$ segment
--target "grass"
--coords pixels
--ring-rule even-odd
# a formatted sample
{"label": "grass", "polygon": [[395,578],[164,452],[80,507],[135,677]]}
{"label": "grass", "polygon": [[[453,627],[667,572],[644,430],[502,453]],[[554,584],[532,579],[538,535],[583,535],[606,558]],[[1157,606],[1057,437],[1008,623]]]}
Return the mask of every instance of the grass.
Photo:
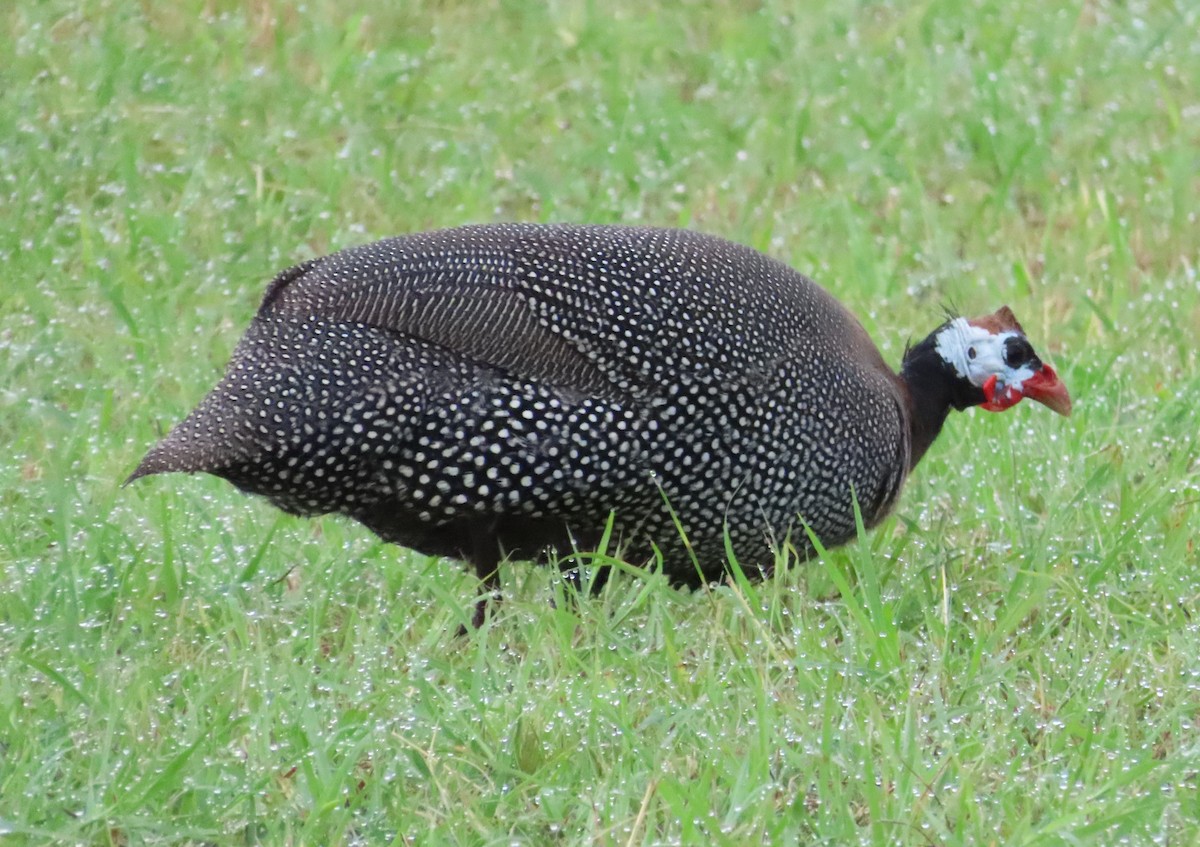
{"label": "grass", "polygon": [[[46,1],[0,9],[0,260],[0,840],[5,844],[1188,844],[1200,841],[1200,631],[1197,587],[1200,92],[1194,3],[949,0],[920,3],[463,3],[203,2]],[[682,224],[752,244],[819,278],[859,315],[891,361],[935,324],[943,302],[972,314],[1010,303],[1077,398],[1069,421],[1025,405],[1005,415],[957,414],[911,481],[896,516],[863,540],[762,582],[677,593],[653,575],[620,574],[600,595],[565,604],[549,573],[518,564],[505,569],[507,602],[484,630],[461,641],[451,635],[470,610],[475,583],[454,565],[382,545],[350,523],[287,519],[212,479],[167,478],[119,487],[143,451],[212,385],[271,274],[292,262],[386,235],[466,222],[511,219]]]}

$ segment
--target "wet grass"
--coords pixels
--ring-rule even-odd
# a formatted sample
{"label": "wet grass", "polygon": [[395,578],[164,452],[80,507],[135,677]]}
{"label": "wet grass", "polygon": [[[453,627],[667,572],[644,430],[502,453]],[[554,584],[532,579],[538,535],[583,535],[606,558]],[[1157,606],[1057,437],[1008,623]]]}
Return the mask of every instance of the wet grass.
{"label": "wet grass", "polygon": [[[773,4],[507,3],[306,4],[303,13],[272,2],[49,2],[0,10],[0,260],[0,823],[4,844],[1117,844],[1188,844],[1200,841],[1200,631],[1197,587],[1200,97],[1195,4],[986,2]],[[143,450],[211,386],[272,273],[294,261],[389,234],[496,219],[684,224],[753,244],[818,277],[860,316],[891,360],[938,321],[943,303],[978,313],[1008,302],[1072,387],[1077,413],[1067,421],[1026,405],[1004,415],[957,414],[912,481],[896,516],[863,541],[766,581],[680,594],[654,576],[620,575],[598,596],[567,604],[544,570],[508,568],[505,606],[481,633],[456,642],[475,587],[456,567],[381,545],[355,525],[285,518],[212,479],[158,479],[119,488]]]}

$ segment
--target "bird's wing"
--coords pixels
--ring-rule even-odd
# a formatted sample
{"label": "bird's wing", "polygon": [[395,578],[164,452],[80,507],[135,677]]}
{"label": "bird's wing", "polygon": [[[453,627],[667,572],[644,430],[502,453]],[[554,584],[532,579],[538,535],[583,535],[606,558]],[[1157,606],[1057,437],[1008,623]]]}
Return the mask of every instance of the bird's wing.
{"label": "bird's wing", "polygon": [[508,370],[530,380],[556,385],[582,395],[608,396],[616,392],[612,380],[568,340],[540,324],[538,317],[521,296],[518,284],[519,267],[508,251],[513,226],[463,228],[392,238],[326,256],[284,271],[270,285],[258,313],[258,320],[315,318],[363,324],[413,337],[456,352],[473,361]]}

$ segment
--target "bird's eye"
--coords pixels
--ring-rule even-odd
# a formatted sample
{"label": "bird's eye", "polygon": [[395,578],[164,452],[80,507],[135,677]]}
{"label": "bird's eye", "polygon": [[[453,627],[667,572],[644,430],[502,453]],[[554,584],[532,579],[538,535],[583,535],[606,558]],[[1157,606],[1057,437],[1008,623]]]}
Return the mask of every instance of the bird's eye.
{"label": "bird's eye", "polygon": [[967,353],[969,359],[975,359],[977,354],[975,347],[969,347]]}

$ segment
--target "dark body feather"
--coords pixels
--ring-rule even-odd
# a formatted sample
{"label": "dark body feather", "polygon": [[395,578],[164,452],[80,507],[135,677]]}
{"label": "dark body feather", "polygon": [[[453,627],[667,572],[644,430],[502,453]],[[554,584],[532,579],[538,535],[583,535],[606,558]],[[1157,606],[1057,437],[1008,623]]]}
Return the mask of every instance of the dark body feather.
{"label": "dark body feather", "polygon": [[[610,518],[626,557],[637,564],[661,549],[665,573],[683,585],[721,577],[726,563],[725,531],[744,567],[771,566],[771,546],[789,539],[803,555],[812,552],[799,517],[829,546],[854,536],[853,497],[869,526],[887,514],[913,461],[911,398],[853,316],[811,280],[749,248],[684,230],[493,224],[393,238],[304,263],[273,281],[223,380],[191,414],[150,451],[131,478],[171,471],[214,473],[294,514],[343,513],[361,522],[385,539],[430,554],[493,562],[501,555],[527,559],[594,546]],[[672,510],[689,540],[682,541]]]}

